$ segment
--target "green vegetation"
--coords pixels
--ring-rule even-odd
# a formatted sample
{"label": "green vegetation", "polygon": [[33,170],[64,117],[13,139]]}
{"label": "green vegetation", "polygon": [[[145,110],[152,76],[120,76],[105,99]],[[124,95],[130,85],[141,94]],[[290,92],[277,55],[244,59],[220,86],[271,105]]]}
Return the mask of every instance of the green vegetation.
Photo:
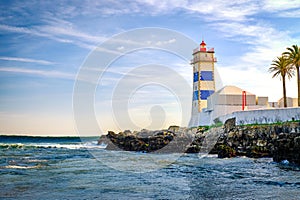
{"label": "green vegetation", "polygon": [[279,121],[272,123],[260,123],[246,124],[240,125],[238,126],[244,127],[257,126],[261,126],[276,125],[281,125],[294,122],[300,122],[300,120],[291,120],[289,121],[284,121],[286,122]]}
{"label": "green vegetation", "polygon": [[[198,126],[197,129],[198,132],[204,132],[212,128],[220,127],[224,125],[223,124],[219,119],[220,118],[216,118],[214,121],[214,124],[213,124],[209,126]],[[196,128],[195,126],[194,128]]]}
{"label": "green vegetation", "polygon": [[219,127],[223,125],[222,121],[218,118],[217,118],[213,120],[214,122],[215,123],[211,126],[215,127]]}

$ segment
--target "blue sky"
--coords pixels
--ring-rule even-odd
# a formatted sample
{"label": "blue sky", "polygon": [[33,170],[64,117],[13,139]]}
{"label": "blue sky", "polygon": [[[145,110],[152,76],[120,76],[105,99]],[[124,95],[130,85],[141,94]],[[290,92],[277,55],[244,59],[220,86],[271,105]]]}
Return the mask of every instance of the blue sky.
{"label": "blue sky", "polygon": [[[136,28],[153,27],[164,28],[180,32],[198,43],[204,38],[208,46],[214,46],[218,60],[217,67],[224,85],[234,85],[261,96],[269,96],[269,101],[276,101],[282,96],[280,79],[272,79],[268,71],[271,61],[288,47],[294,44],[299,44],[300,38],[300,0],[233,0],[229,2],[219,0],[203,1],[181,1],[147,0],[145,1],[1,1],[0,7],[0,133],[5,134],[53,135],[72,135],[77,134],[73,115],[72,102],[73,89],[77,73],[87,57],[96,47],[113,36]],[[192,70],[188,63],[177,57],[160,51],[146,50],[141,50],[122,57],[113,64],[102,80],[107,83],[98,87],[95,96],[95,114],[103,132],[110,130],[118,130],[132,127],[116,126],[108,105],[115,84],[135,66],[152,63],[169,65],[191,84]],[[178,110],[176,106],[176,101],[172,95],[156,85],[151,85],[142,88],[133,95],[130,102],[130,115],[138,127],[158,128],[181,123],[177,120]],[[166,116],[158,127],[151,125],[151,109],[156,112],[156,120],[160,116]],[[289,96],[296,97],[296,80],[292,79],[288,84],[287,92]]]}

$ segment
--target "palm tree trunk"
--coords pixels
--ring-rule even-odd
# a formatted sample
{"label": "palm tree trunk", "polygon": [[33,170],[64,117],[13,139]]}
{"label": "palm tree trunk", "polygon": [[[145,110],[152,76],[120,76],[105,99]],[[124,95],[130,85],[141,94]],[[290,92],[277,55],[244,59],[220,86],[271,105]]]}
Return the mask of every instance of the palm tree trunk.
{"label": "palm tree trunk", "polygon": [[284,107],[287,107],[287,102],[286,93],[286,89],[285,76],[282,76],[283,88],[283,93],[284,103]]}
{"label": "palm tree trunk", "polygon": [[300,107],[300,83],[299,70],[299,66],[296,66],[297,77],[298,87],[298,107]]}

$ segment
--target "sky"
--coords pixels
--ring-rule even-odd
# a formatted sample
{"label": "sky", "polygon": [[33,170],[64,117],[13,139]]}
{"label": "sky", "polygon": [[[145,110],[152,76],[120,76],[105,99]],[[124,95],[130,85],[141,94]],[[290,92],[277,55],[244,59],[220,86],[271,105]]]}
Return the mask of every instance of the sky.
{"label": "sky", "polygon": [[[136,130],[144,128],[153,129],[166,128],[171,125],[185,125],[188,121],[187,117],[182,118],[181,113],[183,109],[178,94],[169,88],[175,86],[182,87],[188,98],[192,99],[190,89],[184,90],[185,82],[192,88],[192,68],[188,61],[192,56],[192,48],[190,52],[190,58],[185,59],[171,52],[163,51],[171,44],[178,44],[174,37],[166,34],[162,41],[155,40],[160,49],[146,48],[145,44],[151,44],[151,33],[122,40],[115,40],[117,50],[121,52],[126,47],[135,46],[135,50],[122,55],[113,61],[94,85],[94,98],[91,107],[99,128],[95,130],[84,131],[89,129],[88,125],[79,127],[76,118],[77,110],[74,111],[74,88],[80,76],[80,71],[95,51],[113,53],[112,49],[102,47],[107,41],[111,41],[120,35],[151,27],[181,34],[198,44],[204,39],[207,45],[214,48],[217,59],[216,68],[220,75],[221,85],[234,85],[259,96],[268,96],[270,101],[277,101],[282,95],[282,85],[279,78],[273,79],[268,70],[273,60],[293,44],[300,44],[300,0],[238,0],[224,1],[220,0],[202,1],[147,0],[143,1],[93,1],[82,1],[1,1],[0,8],[0,134],[57,136],[68,135],[99,135],[110,130],[118,131],[126,129]],[[287,84],[287,96],[296,97],[296,81],[294,77]],[[122,120],[123,114],[120,109],[126,109],[127,119]],[[156,82],[150,81],[155,75],[159,77]],[[81,118],[85,117],[84,108],[81,108]],[[147,38],[141,48],[138,48],[144,38]],[[158,83],[165,79],[171,82]],[[171,79],[178,75],[178,80]],[[126,96],[118,95],[126,92]],[[132,87],[129,92],[128,87]]]}

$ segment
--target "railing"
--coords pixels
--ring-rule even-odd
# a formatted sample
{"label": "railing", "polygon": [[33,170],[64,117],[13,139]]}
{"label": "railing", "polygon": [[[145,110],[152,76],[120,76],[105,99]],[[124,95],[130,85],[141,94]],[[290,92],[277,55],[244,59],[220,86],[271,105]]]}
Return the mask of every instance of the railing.
{"label": "railing", "polygon": [[214,52],[214,48],[207,48],[207,52]]}
{"label": "railing", "polygon": [[[201,62],[217,62],[217,58],[216,57],[212,58],[207,57],[203,58],[202,57]],[[191,61],[191,64],[195,63],[200,61],[200,59],[198,56],[197,58],[193,58]]]}
{"label": "railing", "polygon": [[[214,48],[208,47],[206,48],[206,52],[214,52]],[[193,54],[199,52],[200,51],[200,47],[197,47],[199,48],[195,48],[193,51]]]}

